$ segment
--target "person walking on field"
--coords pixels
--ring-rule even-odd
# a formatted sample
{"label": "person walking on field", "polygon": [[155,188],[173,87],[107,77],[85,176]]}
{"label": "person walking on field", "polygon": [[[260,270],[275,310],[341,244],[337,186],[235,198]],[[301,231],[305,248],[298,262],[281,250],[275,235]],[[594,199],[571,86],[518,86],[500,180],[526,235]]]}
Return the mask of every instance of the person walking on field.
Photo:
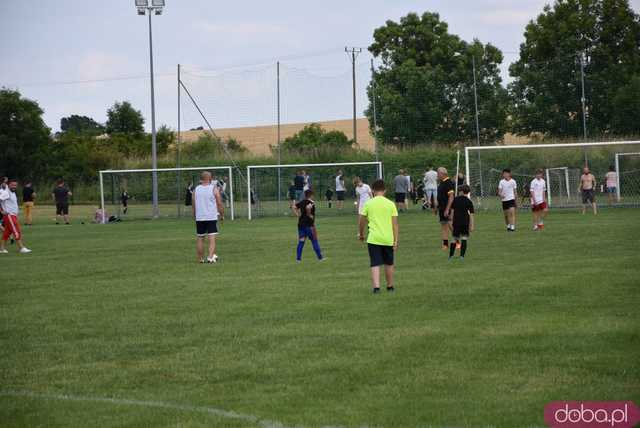
{"label": "person walking on field", "polygon": [[394,292],[394,254],[397,250],[399,238],[398,211],[395,205],[385,197],[385,182],[380,179],[374,182],[372,186],[374,197],[366,202],[359,217],[359,240],[365,242],[365,227],[368,225],[367,244],[370,261],[372,285],[374,294],[380,293],[380,267],[384,265],[386,283],[388,292]]}
{"label": "person walking on field", "polygon": [[530,197],[533,216],[533,231],[541,231],[544,227],[544,220],[548,212],[547,199],[547,191],[546,182],[543,178],[543,169],[537,169],[535,178],[531,182],[529,187],[530,191]]}
{"label": "person walking on field", "polygon": [[498,187],[498,194],[501,199],[504,216],[507,227],[507,232],[514,232],[516,229],[516,211],[517,189],[517,183],[512,177],[511,170],[507,168],[502,173],[503,177],[500,181]]}
{"label": "person walking on field", "polygon": [[216,236],[218,233],[218,220],[223,223],[224,217],[224,205],[217,185],[212,182],[212,176],[210,172],[206,171],[201,173],[201,183],[194,189],[193,206],[193,213],[196,223],[197,243],[196,248],[199,263],[205,263],[204,250],[204,241],[206,236],[209,242],[208,253],[206,260],[207,263],[215,263],[219,260],[216,251]]}
{"label": "person walking on field", "polygon": [[614,166],[610,166],[608,171],[605,177],[606,187],[605,189],[608,196],[608,202],[611,206],[614,202],[614,197],[617,197],[617,183],[618,179],[617,174]]}
{"label": "person walking on field", "polygon": [[596,178],[590,171],[589,167],[584,167],[583,172],[580,178],[580,185],[578,190],[582,195],[582,214],[585,214],[587,205],[591,205],[594,215],[597,215],[597,208],[595,196],[596,182]]}
{"label": "person walking on field", "polygon": [[402,168],[394,179],[395,201],[397,209],[401,212],[406,209],[406,202],[407,194],[409,190],[409,183],[405,174],[405,172]]}
{"label": "person walking on field", "polygon": [[7,187],[0,189],[0,210],[3,215],[3,221],[4,229],[2,235],[2,239],[0,242],[0,254],[7,254],[6,243],[12,234],[16,243],[20,249],[19,252],[24,254],[32,252],[22,243],[22,235],[20,225],[18,220],[19,208],[16,192],[17,184],[17,180],[10,180]]}
{"label": "person walking on field", "polygon": [[67,188],[63,179],[59,179],[56,186],[52,192],[52,196],[56,204],[56,224],[59,224],[60,217],[63,217],[65,224],[70,224],[69,219],[69,197],[72,196],[72,192]]}
{"label": "person walking on field", "polygon": [[425,202],[427,206],[431,208],[434,214],[436,213],[437,203],[438,173],[434,171],[433,167],[429,167],[428,171],[425,172],[423,180],[425,192]]}
{"label": "person walking on field", "polygon": [[451,179],[449,178],[447,169],[443,167],[439,167],[437,172],[440,183],[437,190],[437,198],[439,221],[441,226],[442,248],[445,252],[449,250],[449,237],[450,229],[449,224],[451,207],[455,197],[455,185]]}
{"label": "person walking on field", "polygon": [[31,226],[33,222],[33,211],[36,194],[30,181],[27,181],[24,186],[22,192],[22,196],[25,218],[25,226]]}

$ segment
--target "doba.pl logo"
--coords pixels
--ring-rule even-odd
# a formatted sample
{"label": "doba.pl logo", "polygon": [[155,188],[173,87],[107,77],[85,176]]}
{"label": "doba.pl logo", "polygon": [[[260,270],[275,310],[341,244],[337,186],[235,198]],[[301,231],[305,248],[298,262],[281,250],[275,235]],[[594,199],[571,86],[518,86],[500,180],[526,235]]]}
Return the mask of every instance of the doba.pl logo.
{"label": "doba.pl logo", "polygon": [[591,401],[557,401],[548,404],[545,408],[544,415],[544,419],[546,424],[553,428],[601,428],[605,427],[614,428],[633,428],[640,420],[640,409],[631,401],[605,401],[601,402]]}

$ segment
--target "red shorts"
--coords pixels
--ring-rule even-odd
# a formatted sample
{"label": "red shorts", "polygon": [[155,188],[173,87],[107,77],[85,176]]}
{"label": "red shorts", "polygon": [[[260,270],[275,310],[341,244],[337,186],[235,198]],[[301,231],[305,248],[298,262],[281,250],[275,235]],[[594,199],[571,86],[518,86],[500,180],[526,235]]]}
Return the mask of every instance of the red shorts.
{"label": "red shorts", "polygon": [[3,218],[3,223],[4,229],[2,237],[2,241],[7,241],[12,234],[15,240],[21,240],[21,231],[17,216],[13,215],[5,214]]}
{"label": "red shorts", "polygon": [[540,204],[534,205],[532,207],[532,211],[536,212],[538,211],[542,211],[546,209],[547,209],[547,203],[545,202],[541,202]]}

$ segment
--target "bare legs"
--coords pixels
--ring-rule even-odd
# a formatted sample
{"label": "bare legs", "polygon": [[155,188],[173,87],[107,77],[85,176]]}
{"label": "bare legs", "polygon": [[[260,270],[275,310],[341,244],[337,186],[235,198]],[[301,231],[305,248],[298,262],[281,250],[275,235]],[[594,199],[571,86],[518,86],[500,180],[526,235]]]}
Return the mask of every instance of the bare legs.
{"label": "bare legs", "polygon": [[[196,244],[198,263],[204,260],[204,243],[205,237],[198,236]],[[210,259],[214,257],[216,253],[216,244],[215,235],[209,235],[208,238],[209,243],[208,250],[208,258]]]}
{"label": "bare legs", "polygon": [[[386,282],[388,288],[394,287],[393,276],[394,278],[394,265],[384,265],[384,269]],[[380,266],[371,267],[371,275],[373,287],[375,289],[380,289]]]}

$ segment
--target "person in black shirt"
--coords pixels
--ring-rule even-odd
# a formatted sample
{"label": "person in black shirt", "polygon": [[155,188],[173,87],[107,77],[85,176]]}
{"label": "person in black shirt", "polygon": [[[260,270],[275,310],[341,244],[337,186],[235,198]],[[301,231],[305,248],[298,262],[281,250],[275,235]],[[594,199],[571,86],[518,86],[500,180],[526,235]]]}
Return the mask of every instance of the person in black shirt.
{"label": "person in black shirt", "polygon": [[52,192],[52,196],[55,201],[56,205],[56,224],[59,224],[59,217],[61,216],[64,218],[65,224],[69,224],[69,197],[72,196],[72,192],[67,188],[63,179],[59,179],[56,186]]}
{"label": "person in black shirt", "polygon": [[22,193],[22,197],[24,209],[25,217],[25,226],[31,226],[33,221],[32,216],[35,198],[36,194],[34,190],[30,181],[27,181],[24,185]]}
{"label": "person in black shirt", "polygon": [[304,192],[305,178],[302,172],[303,171],[298,171],[295,176],[294,179],[294,185],[295,189],[296,201],[301,201],[303,197]]}
{"label": "person in black shirt", "polygon": [[186,187],[185,192],[185,206],[192,206],[193,197],[193,193],[194,189],[193,182],[190,182],[188,186]]}
{"label": "person in black shirt", "polygon": [[121,198],[120,196],[122,206],[123,208],[123,214],[125,214],[126,215],[128,211],[128,201],[130,198],[130,197],[126,189],[124,189],[121,194]]}
{"label": "person in black shirt", "polygon": [[474,207],[470,197],[470,187],[465,184],[459,187],[460,194],[454,198],[451,208],[451,213],[452,235],[455,242],[451,242],[449,250],[449,259],[453,259],[457,245],[460,244],[460,259],[463,260],[465,256],[467,248],[467,241],[471,233],[474,229]]}
{"label": "person in black shirt", "polygon": [[300,263],[304,246],[307,239],[311,240],[313,248],[317,256],[318,260],[323,260],[323,258],[317,237],[317,233],[315,225],[315,203],[312,198],[313,196],[313,191],[309,189],[304,192],[304,199],[296,204],[294,210],[298,218],[298,232],[299,238],[297,246],[296,261]]}
{"label": "person in black shirt", "polygon": [[293,211],[296,201],[296,193],[295,191],[296,189],[293,181],[291,181],[288,190],[288,198],[290,202],[290,209],[292,209]]}
{"label": "person in black shirt", "polygon": [[331,188],[327,188],[326,193],[325,191],[325,196],[327,200],[328,204],[328,208],[332,208],[332,198],[334,193],[333,192]]}
{"label": "person in black shirt", "polygon": [[450,210],[454,199],[455,187],[453,181],[449,178],[448,173],[446,168],[440,167],[437,172],[440,182],[437,189],[437,196],[439,220],[441,225],[442,239],[442,247],[445,251],[449,249],[449,230],[450,232],[449,224]]}

